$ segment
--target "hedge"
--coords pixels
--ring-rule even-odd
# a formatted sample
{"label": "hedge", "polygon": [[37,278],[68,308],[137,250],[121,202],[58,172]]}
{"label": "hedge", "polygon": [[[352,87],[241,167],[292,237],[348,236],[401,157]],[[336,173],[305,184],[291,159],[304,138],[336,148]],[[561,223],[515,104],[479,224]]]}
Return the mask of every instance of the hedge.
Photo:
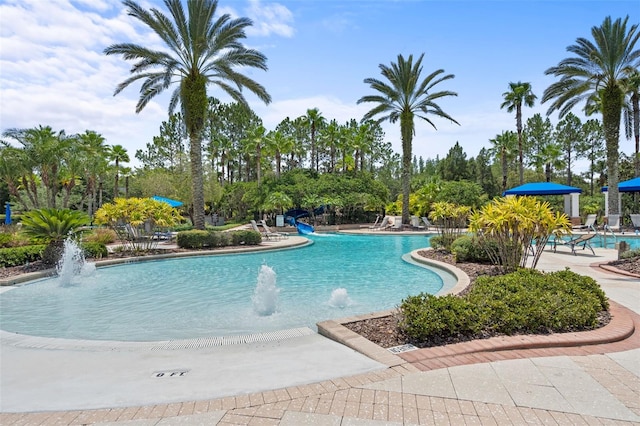
{"label": "hedge", "polygon": [[187,231],[179,232],[177,236],[177,245],[182,248],[195,249],[222,247],[233,245],[257,245],[261,243],[262,239],[260,233],[252,230],[245,230],[229,232],[210,231],[202,230],[191,230]]}
{"label": "hedge", "polygon": [[7,248],[0,248],[0,267],[11,267],[24,265],[29,262],[33,262],[41,259],[42,254],[46,247],[46,245],[29,245],[31,246],[26,246]]}

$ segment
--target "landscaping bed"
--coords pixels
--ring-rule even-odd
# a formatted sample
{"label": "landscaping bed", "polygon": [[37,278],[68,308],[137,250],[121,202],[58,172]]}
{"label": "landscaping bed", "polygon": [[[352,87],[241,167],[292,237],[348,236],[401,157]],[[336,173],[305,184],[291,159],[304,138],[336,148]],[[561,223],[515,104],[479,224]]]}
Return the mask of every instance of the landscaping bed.
{"label": "landscaping bed", "polygon": [[[408,344],[420,347],[429,347],[503,335],[503,334],[484,330],[473,334],[461,334],[444,338],[440,335],[418,341],[403,333],[400,326],[401,317],[397,314],[388,316],[344,324],[344,326],[382,347],[387,348]],[[454,265],[469,275],[471,284],[462,294],[468,294],[479,276],[488,275],[492,276],[499,273],[497,269],[491,265],[472,263],[455,263],[452,255],[446,252],[437,250],[426,250],[419,252],[422,256]],[[578,331],[602,327],[608,323],[610,319],[609,311],[603,310],[598,313],[596,327],[576,328],[568,331]],[[625,264],[638,263],[638,258],[616,261]]]}

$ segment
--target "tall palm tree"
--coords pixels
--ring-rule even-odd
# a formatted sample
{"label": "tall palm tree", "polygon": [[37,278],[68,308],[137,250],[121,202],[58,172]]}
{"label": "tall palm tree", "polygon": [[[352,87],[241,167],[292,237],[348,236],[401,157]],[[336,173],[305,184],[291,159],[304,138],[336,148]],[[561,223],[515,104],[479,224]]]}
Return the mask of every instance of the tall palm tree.
{"label": "tall palm tree", "polygon": [[640,72],[637,68],[629,74],[626,83],[626,88],[630,103],[630,109],[625,109],[626,121],[630,124],[626,126],[629,130],[627,133],[627,139],[630,139],[633,133],[635,144],[634,168],[636,177],[640,176]]}
{"label": "tall palm tree", "polygon": [[621,116],[624,99],[624,81],[640,64],[640,50],[634,49],[640,36],[637,23],[627,30],[628,15],[624,20],[619,18],[614,21],[607,16],[600,27],[592,27],[591,31],[594,41],[578,38],[575,45],[568,46],[566,50],[577,56],[562,59],[557,66],[546,69],[545,74],[560,77],[560,80],[554,83],[545,90],[542,102],[554,100],[546,114],[550,114],[557,110],[560,117],[564,117],[577,103],[598,97],[600,101],[607,155],[607,168],[609,197],[608,202],[608,210],[610,214],[618,214],[619,152],[619,139]]}
{"label": "tall palm tree", "polygon": [[109,155],[110,159],[114,161],[115,172],[114,191],[114,199],[119,196],[119,179],[120,163],[122,162],[126,163],[130,161],[130,159],[126,149],[121,145],[113,145],[109,150]]}
{"label": "tall palm tree", "polygon": [[317,148],[316,139],[316,135],[319,128],[323,127],[326,123],[326,119],[322,115],[318,108],[314,108],[312,109],[308,109],[304,118],[309,127],[310,133],[311,155],[311,168],[318,171],[319,167],[319,156]]}
{"label": "tall palm tree", "polygon": [[495,155],[495,157],[500,159],[502,172],[502,192],[506,191],[507,187],[508,169],[509,160],[513,158],[517,140],[515,132],[509,131],[504,131],[493,139],[489,139],[493,146],[490,151]]}
{"label": "tall palm tree", "polygon": [[168,52],[155,50],[132,43],[113,44],[103,51],[108,55],[121,55],[123,59],[136,61],[131,70],[132,76],[118,85],[114,94],[119,93],[133,82],[143,80],[136,109],[138,113],[156,96],[172,85],[177,86],[171,97],[169,108],[170,114],[180,102],[190,144],[193,202],[193,219],[195,229],[204,229],[204,184],[202,160],[202,133],[206,121],[208,105],[207,85],[213,85],[223,90],[236,102],[247,104],[242,92],[244,87],[268,104],[272,99],[263,86],[235,69],[255,68],[267,70],[266,57],[259,51],[245,47],[241,42],[246,36],[245,29],[253,24],[249,18],[232,18],[228,13],[214,19],[218,4],[217,0],[187,0],[187,16],[180,0],[165,0],[164,4],[170,13],[169,17],[153,7],[148,12],[132,0],[126,0],[122,3],[128,8],[128,14],[139,20],[155,32],[165,42]]}
{"label": "tall palm tree", "polygon": [[533,107],[536,97],[532,91],[531,84],[528,82],[522,82],[518,81],[517,83],[509,82],[510,91],[503,93],[504,101],[499,108],[503,109],[506,108],[508,112],[516,111],[516,126],[518,138],[519,164],[519,182],[521,186],[524,182],[523,148],[522,133],[523,126],[522,123],[522,108],[523,104],[528,107]]}
{"label": "tall palm tree", "polygon": [[402,145],[402,187],[403,191],[402,212],[402,220],[404,224],[409,224],[409,200],[412,151],[412,142],[415,131],[414,118],[418,117],[424,120],[437,130],[429,115],[434,115],[448,120],[459,125],[459,123],[443,111],[436,101],[441,98],[449,96],[457,96],[457,93],[450,91],[431,91],[435,86],[444,81],[454,78],[454,74],[444,74],[444,69],[438,69],[421,80],[423,53],[414,63],[412,54],[406,60],[402,55],[398,55],[397,63],[393,63],[389,66],[383,64],[379,65],[382,76],[387,79],[389,83],[373,78],[368,78],[363,81],[380,94],[365,96],[359,99],[356,103],[370,102],[379,104],[364,115],[364,120],[371,119],[375,116],[381,115],[377,122],[388,121],[394,123],[400,120],[400,125]]}

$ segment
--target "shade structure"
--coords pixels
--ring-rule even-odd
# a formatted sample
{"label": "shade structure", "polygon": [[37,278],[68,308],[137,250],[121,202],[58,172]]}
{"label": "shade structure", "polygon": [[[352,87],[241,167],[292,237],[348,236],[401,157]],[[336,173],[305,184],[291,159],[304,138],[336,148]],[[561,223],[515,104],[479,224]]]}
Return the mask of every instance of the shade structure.
{"label": "shade structure", "polygon": [[619,192],[640,192],[640,177],[637,177],[626,181],[620,182],[618,186]]}
{"label": "shade structure", "polygon": [[11,214],[11,210],[10,203],[8,202],[6,202],[5,209],[5,225],[10,225],[12,222]]}
{"label": "shade structure", "polygon": [[157,201],[163,202],[168,204],[172,207],[179,207],[183,205],[184,204],[180,201],[175,200],[159,196],[153,196],[151,198]]}
{"label": "shade structure", "polygon": [[511,195],[563,195],[583,192],[580,188],[549,182],[532,182],[534,183],[529,183],[504,191],[502,196]]}

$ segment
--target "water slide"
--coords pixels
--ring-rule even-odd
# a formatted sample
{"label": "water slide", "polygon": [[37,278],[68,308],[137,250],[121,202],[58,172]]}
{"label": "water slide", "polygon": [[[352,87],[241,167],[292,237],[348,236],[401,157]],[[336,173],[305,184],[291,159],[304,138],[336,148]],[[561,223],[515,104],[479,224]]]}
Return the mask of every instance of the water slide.
{"label": "water slide", "polygon": [[298,233],[303,235],[310,234],[314,232],[314,226],[298,221],[299,218],[304,217],[308,217],[310,216],[308,211],[301,209],[291,209],[285,213],[287,220],[291,225],[296,227]]}
{"label": "water slide", "polygon": [[314,232],[314,227],[311,225],[302,222],[298,222],[296,219],[295,223],[298,233],[304,235],[309,234]]}

